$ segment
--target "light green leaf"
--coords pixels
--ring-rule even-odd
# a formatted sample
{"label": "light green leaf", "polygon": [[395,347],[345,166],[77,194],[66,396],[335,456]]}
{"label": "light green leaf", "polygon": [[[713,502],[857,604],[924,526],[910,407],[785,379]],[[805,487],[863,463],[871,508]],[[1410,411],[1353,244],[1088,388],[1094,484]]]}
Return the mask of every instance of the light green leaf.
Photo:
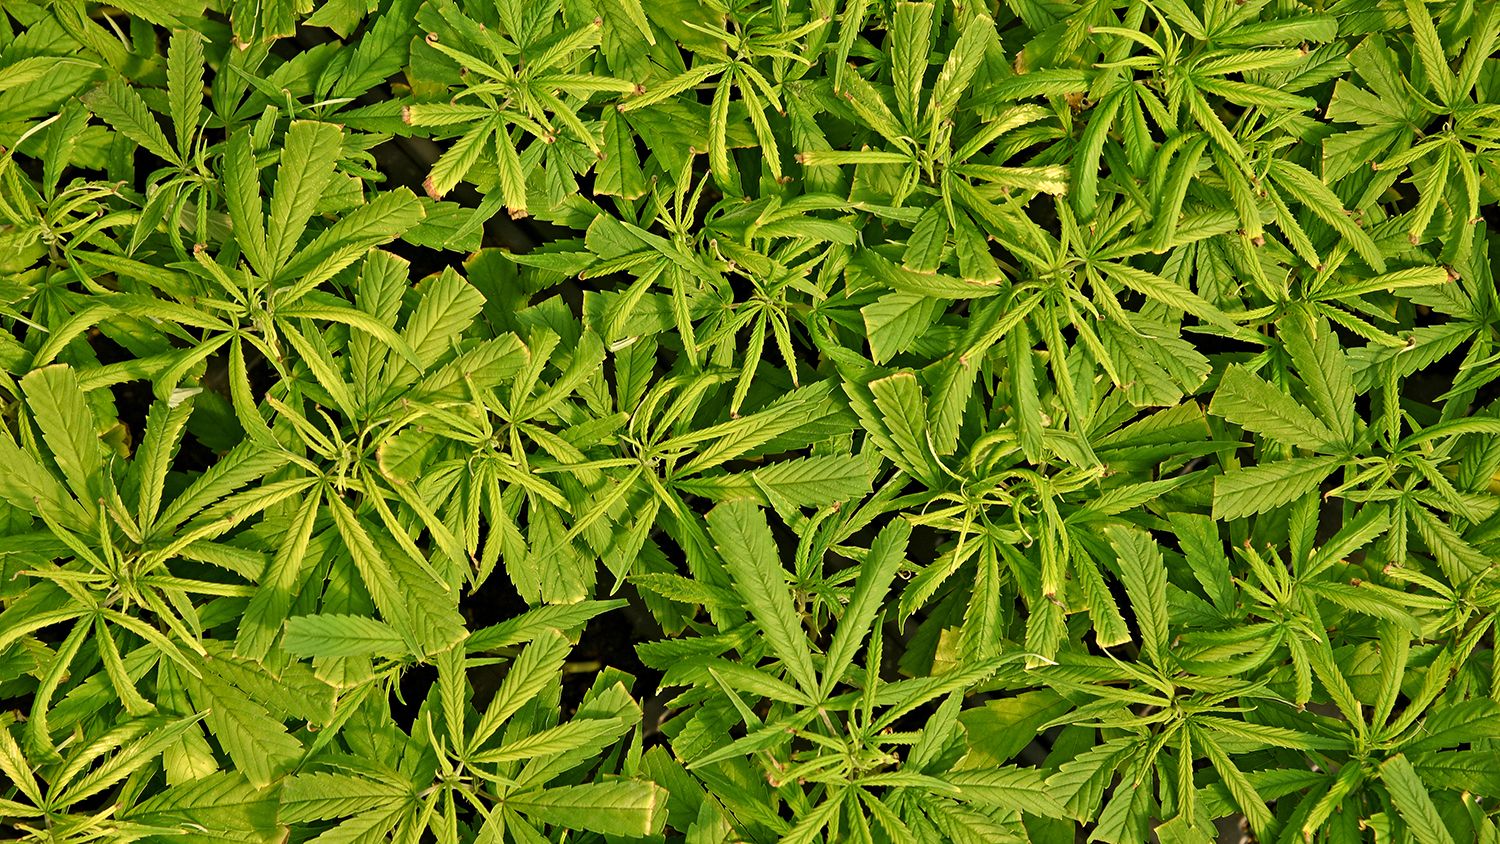
{"label": "light green leaf", "polygon": [[641,781],[621,780],[549,788],[536,792],[514,795],[506,798],[506,806],[539,822],[559,824],[607,835],[643,837],[659,833],[666,821],[667,790],[654,783]]}
{"label": "light green leaf", "polygon": [[95,114],[123,135],[167,162],[178,163],[180,159],[162,130],[156,118],[138,92],[124,83],[120,77],[114,76],[83,97],[84,102]]}
{"label": "light green leaf", "polygon": [[1381,777],[1410,833],[1419,844],[1454,844],[1454,840],[1427,789],[1406,757],[1397,753],[1380,765]]}
{"label": "light green leaf", "polygon": [[59,364],[32,371],[21,379],[28,407],[46,443],[70,487],[79,500],[91,504],[102,491],[96,484],[103,467],[102,452],[93,416],[73,368]]}
{"label": "light green leaf", "polygon": [[287,652],[297,656],[327,658],[362,656],[399,657],[407,654],[407,645],[399,634],[388,625],[371,618],[360,616],[330,614],[297,616],[288,620],[282,646]]}
{"label": "light green leaf", "polygon": [[808,694],[816,693],[818,687],[811,655],[811,646],[793,605],[777,549],[763,511],[750,502],[741,500],[720,504],[708,516],[709,529],[719,552],[737,588],[764,635],[771,651],[783,664],[796,683]]}
{"label": "light green leaf", "polygon": [[1116,552],[1122,578],[1131,604],[1142,641],[1143,652],[1158,666],[1166,666],[1166,649],[1169,638],[1167,608],[1166,569],[1159,547],[1147,532],[1132,527],[1110,526],[1105,533]]}
{"label": "light green leaf", "polygon": [[896,355],[909,350],[931,325],[938,311],[937,300],[932,297],[915,293],[894,292],[883,295],[877,301],[863,307],[861,311],[873,359],[878,364],[884,364]]}
{"label": "light green leaf", "polygon": [[1213,515],[1215,519],[1237,519],[1264,512],[1289,503],[1317,489],[1318,485],[1338,467],[1340,461],[1331,457],[1311,457],[1268,463],[1247,468],[1233,469],[1214,479]]}
{"label": "light green leaf", "polygon": [[961,790],[958,799],[984,806],[997,807],[1049,818],[1061,818],[1066,816],[1068,810],[1044,784],[1040,771],[1033,768],[1002,767],[988,770],[958,771],[946,773],[939,778]]}
{"label": "light green leaf", "polygon": [[1312,449],[1324,447],[1334,440],[1332,432],[1309,411],[1287,395],[1241,366],[1235,365],[1226,370],[1210,404],[1209,411],[1251,431],[1271,437],[1289,445]]}
{"label": "light green leaf", "polygon": [[1326,184],[1302,167],[1284,158],[1273,158],[1271,162],[1271,174],[1274,181],[1342,236],[1369,265],[1379,273],[1385,272],[1386,266],[1385,258],[1369,234],[1354,221],[1339,199]]}
{"label": "light green leaf", "polygon": [[[853,594],[839,621],[827,654],[820,692],[826,698],[840,681],[860,646],[872,632],[871,628],[894,578],[906,560],[905,553],[911,530],[910,523],[897,518],[886,525],[872,543],[868,555],[861,564]],[[873,635],[882,636],[882,630],[874,629]]]}

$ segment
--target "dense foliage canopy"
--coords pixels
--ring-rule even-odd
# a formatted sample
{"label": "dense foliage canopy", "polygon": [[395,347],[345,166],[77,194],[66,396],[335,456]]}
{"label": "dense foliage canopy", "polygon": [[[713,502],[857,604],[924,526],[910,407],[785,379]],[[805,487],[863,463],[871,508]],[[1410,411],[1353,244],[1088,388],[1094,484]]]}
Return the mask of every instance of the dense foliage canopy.
{"label": "dense foliage canopy", "polygon": [[0,587],[0,838],[42,842],[861,842],[1216,842],[1496,842],[1499,797],[1500,309],[1493,272],[1500,170],[1500,3],[1480,0],[476,0],[8,0],[0,8]]}

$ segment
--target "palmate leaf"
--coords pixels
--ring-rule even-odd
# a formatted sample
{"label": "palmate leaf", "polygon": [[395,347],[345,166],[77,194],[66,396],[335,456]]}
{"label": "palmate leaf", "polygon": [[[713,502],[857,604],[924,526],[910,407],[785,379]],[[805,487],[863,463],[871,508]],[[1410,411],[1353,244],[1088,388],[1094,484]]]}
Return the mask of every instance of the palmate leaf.
{"label": "palmate leaf", "polygon": [[933,298],[919,294],[898,292],[887,294],[861,310],[874,361],[878,364],[883,364],[899,353],[909,350],[929,327],[936,312],[936,303]]}
{"label": "palmate leaf", "polygon": [[279,802],[277,791],[256,788],[242,774],[236,773],[213,773],[198,780],[161,791],[131,808],[126,815],[127,819],[156,826],[169,827],[192,824],[227,839],[270,840],[283,833],[277,822]]}
{"label": "palmate leaf", "polygon": [[1381,764],[1381,775],[1398,812],[1416,841],[1426,844],[1451,844],[1454,839],[1439,814],[1426,788],[1405,756],[1398,753]]}
{"label": "palmate leaf", "polygon": [[297,774],[288,779],[281,790],[279,802],[278,820],[285,824],[295,824],[330,819],[397,804],[407,796],[400,785],[345,774],[323,773]]}
{"label": "palmate leaf", "polygon": [[1121,574],[1134,611],[1144,652],[1158,665],[1163,665],[1167,655],[1168,627],[1166,592],[1166,570],[1159,550],[1148,534],[1136,529],[1115,526],[1108,530],[1109,539],[1116,552]]}
{"label": "palmate leaf", "polygon": [[237,634],[236,652],[241,656],[261,660],[267,656],[292,604],[292,592],[303,569],[322,500],[319,493],[313,492],[306,495],[295,511],[295,515],[270,562],[262,573],[257,591],[247,606]]}
{"label": "palmate leaf", "polygon": [[1271,437],[1289,445],[1318,450],[1333,439],[1332,433],[1311,412],[1271,385],[1241,367],[1231,367],[1224,373],[1209,409],[1211,413],[1221,416],[1251,431]]}
{"label": "palmate leaf", "polygon": [[24,841],[427,841],[457,844],[575,840],[866,842],[1068,840],[1204,844],[1239,817],[1257,840],[1452,842],[1495,839],[1493,561],[1500,557],[1500,437],[1493,253],[1500,7],[1431,0],[1307,7],[1283,3],[975,4],[869,0],[334,1],[128,2],[7,5],[0,43],[0,699],[0,839]]}
{"label": "palmate leaf", "polygon": [[1272,166],[1272,177],[1279,185],[1348,241],[1355,251],[1379,274],[1386,271],[1385,257],[1367,232],[1351,220],[1347,211],[1336,195],[1322,182],[1304,168],[1286,160],[1277,160]]}
{"label": "palmate leaf", "polygon": [[267,225],[267,241],[273,268],[285,266],[299,242],[316,205],[332,180],[342,138],[338,128],[329,124],[297,121],[286,133],[269,210]]}
{"label": "palmate leaf", "polygon": [[946,782],[959,788],[958,799],[986,806],[995,806],[1022,812],[1033,816],[1059,818],[1066,814],[1063,805],[1045,788],[1040,773],[1032,769],[1006,767],[983,771],[953,772],[942,778]]}
{"label": "palmate leaf", "polygon": [[241,131],[230,137],[222,165],[226,204],[235,242],[250,264],[262,275],[270,275],[274,266],[267,238],[263,206],[260,196],[259,173],[249,132]]}
{"label": "palmate leaf", "polygon": [[709,529],[727,569],[773,653],[796,683],[807,693],[814,693],[818,688],[811,656],[811,646],[793,606],[775,544],[763,511],[748,501],[734,501],[719,505],[708,517]]}
{"label": "palmate leaf", "polygon": [[157,120],[137,91],[116,78],[108,81],[85,96],[85,104],[114,129],[129,139],[167,162],[176,163],[180,160]]}
{"label": "palmate leaf", "polygon": [[202,677],[187,679],[186,684],[191,698],[196,707],[205,713],[205,722],[210,732],[235,766],[254,787],[263,788],[280,775],[288,772],[301,756],[304,745],[294,737],[258,703],[241,690],[213,672],[205,672]]}
{"label": "palmate leaf", "polygon": [[172,120],[177,150],[187,151],[199,127],[203,112],[202,105],[204,56],[202,36],[190,30],[178,30],[173,32],[168,52],[168,81],[169,113]]}
{"label": "palmate leaf", "polygon": [[394,629],[380,621],[362,616],[338,615],[296,616],[288,620],[282,646],[289,653],[299,656],[330,658],[356,656],[374,656],[397,657],[406,655],[408,645]]}
{"label": "palmate leaf", "polygon": [[548,629],[524,649],[512,665],[503,682],[469,738],[471,747],[476,748],[489,740],[502,725],[541,691],[560,669],[569,649],[569,642],[554,629]]}
{"label": "palmate leaf", "polygon": [[666,791],[661,786],[648,782],[615,781],[556,787],[530,793],[518,794],[507,799],[507,806],[520,813],[543,823],[558,823],[608,835],[643,837],[658,833],[665,822]]}
{"label": "palmate leaf", "polygon": [[21,382],[29,408],[45,442],[74,495],[82,502],[93,502],[100,490],[95,480],[102,471],[103,461],[93,413],[89,407],[74,371],[68,365],[53,365],[27,374]]}
{"label": "palmate leaf", "polygon": [[849,605],[839,620],[839,624],[828,650],[820,691],[826,697],[840,680],[844,672],[853,660],[862,640],[872,633],[871,629],[886,592],[905,559],[905,553],[911,530],[905,521],[893,521],[884,528],[875,540],[862,566]]}
{"label": "palmate leaf", "polygon": [[1313,491],[1338,467],[1339,460],[1329,457],[1306,457],[1231,470],[1215,479],[1213,514],[1216,519],[1235,519],[1264,512],[1292,502]]}

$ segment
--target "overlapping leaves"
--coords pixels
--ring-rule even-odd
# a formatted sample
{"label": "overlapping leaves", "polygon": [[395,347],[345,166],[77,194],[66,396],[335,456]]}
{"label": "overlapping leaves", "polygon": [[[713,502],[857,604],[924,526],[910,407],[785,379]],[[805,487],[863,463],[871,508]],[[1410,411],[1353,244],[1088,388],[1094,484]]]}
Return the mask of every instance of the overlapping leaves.
{"label": "overlapping leaves", "polygon": [[1207,842],[1235,818],[1259,841],[1491,841],[1496,833],[1494,562],[1500,552],[1497,302],[1487,216],[1496,200],[1500,9],[1467,2],[897,2],[633,0],[132,3],[18,2],[0,16],[0,699],[0,829],[20,840],[863,841]]}

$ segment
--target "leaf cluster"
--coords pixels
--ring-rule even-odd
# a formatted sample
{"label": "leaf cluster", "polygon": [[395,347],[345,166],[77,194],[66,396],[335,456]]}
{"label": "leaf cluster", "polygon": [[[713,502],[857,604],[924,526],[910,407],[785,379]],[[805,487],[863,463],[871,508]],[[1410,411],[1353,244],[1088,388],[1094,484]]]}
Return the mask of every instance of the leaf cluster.
{"label": "leaf cluster", "polygon": [[1500,4],[1470,0],[298,0],[12,0],[0,8],[0,838],[28,841],[459,842],[1075,842],[1207,844],[1236,822],[1257,842],[1500,842],[1500,675],[1495,665],[1500,547],[1500,307],[1491,237],[1500,184]]}

